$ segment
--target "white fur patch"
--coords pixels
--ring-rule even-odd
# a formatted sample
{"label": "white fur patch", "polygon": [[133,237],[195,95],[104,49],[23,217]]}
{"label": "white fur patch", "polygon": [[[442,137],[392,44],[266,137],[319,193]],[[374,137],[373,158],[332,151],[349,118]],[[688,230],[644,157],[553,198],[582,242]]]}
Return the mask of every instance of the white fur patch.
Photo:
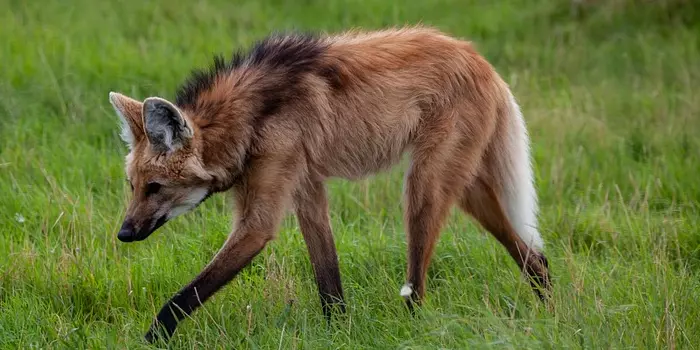
{"label": "white fur patch", "polygon": [[541,250],[544,244],[539,232],[537,220],[538,204],[537,196],[534,184],[534,177],[531,165],[530,142],[524,119],[519,106],[513,95],[509,92],[509,98],[511,106],[511,128],[509,132],[508,157],[510,158],[507,171],[509,175],[504,190],[504,202],[507,208],[507,214],[518,235],[525,243],[529,247]]}
{"label": "white fur patch", "polygon": [[412,285],[411,283],[408,283],[403,285],[400,291],[400,296],[405,297],[409,297],[413,292]]}
{"label": "white fur patch", "polygon": [[129,124],[126,118],[123,114],[121,110],[121,105],[117,102],[118,94],[114,92],[109,92],[109,98],[110,102],[120,119],[121,123],[120,128],[120,137],[128,146],[130,149],[133,145],[135,139]]}
{"label": "white fur patch", "polygon": [[207,196],[208,192],[207,188],[197,188],[190,192],[183,202],[180,203],[176,206],[171,209],[167,216],[168,220],[185,213],[192,209],[198,204]]}

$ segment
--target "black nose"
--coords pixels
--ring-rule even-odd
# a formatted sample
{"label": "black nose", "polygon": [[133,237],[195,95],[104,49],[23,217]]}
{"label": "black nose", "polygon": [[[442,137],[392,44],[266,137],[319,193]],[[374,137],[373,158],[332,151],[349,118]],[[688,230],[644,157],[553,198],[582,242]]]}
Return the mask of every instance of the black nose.
{"label": "black nose", "polygon": [[131,242],[135,240],[136,236],[136,232],[133,225],[129,220],[125,220],[123,224],[118,233],[117,237],[120,241],[125,242]]}

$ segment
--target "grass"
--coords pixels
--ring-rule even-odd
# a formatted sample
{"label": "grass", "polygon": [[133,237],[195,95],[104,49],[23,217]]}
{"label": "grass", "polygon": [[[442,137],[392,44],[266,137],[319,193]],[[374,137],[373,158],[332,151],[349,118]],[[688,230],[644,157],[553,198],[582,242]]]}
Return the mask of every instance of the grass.
{"label": "grass", "polygon": [[571,12],[571,1],[470,1],[440,0],[399,4],[376,0],[280,1],[197,1],[185,5],[127,0],[105,2],[0,0],[0,227],[0,344],[4,348],[146,348],[140,339],[163,302],[198,273],[221,245],[231,227],[231,200],[218,195],[196,211],[168,224],[147,241],[126,246],[115,239],[129,193],[122,169],[126,149],[118,137],[117,121],[106,96],[111,89],[143,98],[155,94],[169,98],[192,68],[207,65],[213,53],[227,53],[275,30],[292,28],[332,31],[353,27],[373,28],[422,22],[471,40],[509,82],[522,105],[532,137],[541,207],[541,226],[553,275],[555,311],[549,312],[539,304],[503,248],[465,216],[455,211],[442,235],[430,269],[427,302],[415,318],[409,317],[397,292],[404,281],[406,246],[401,219],[401,168],[360,182],[331,181],[332,218],[349,312],[330,328],[324,323],[307,254],[294,218],[289,216],[277,238],[247,269],[177,329],[172,348],[692,348],[700,343],[700,183],[697,176],[700,169],[700,7],[690,1],[598,1]]}

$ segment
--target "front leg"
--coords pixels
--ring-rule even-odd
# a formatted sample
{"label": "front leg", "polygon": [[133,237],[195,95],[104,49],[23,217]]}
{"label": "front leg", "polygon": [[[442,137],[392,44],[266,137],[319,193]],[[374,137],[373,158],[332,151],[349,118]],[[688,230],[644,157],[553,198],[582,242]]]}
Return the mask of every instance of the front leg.
{"label": "front leg", "polygon": [[337,255],[332,232],[328,210],[328,204],[325,186],[321,181],[315,181],[302,186],[294,195],[296,213],[302,234],[308,250],[318,289],[324,316],[330,321],[333,306],[338,306],[340,313],[345,312],[344,300]]}
{"label": "front leg", "polygon": [[226,284],[258,254],[274,236],[284,214],[285,205],[291,197],[291,191],[295,185],[293,169],[289,167],[290,161],[285,162],[286,167],[280,166],[280,162],[268,160],[253,163],[237,193],[237,211],[239,215],[237,227],[229,236],[221,249],[199,275],[167,302],[161,309],[145,337],[150,344],[162,337],[169,339],[176,329],[178,322],[193,312],[222,287]]}
{"label": "front leg", "polygon": [[237,275],[239,271],[249,264],[252,259],[263,249],[266,243],[270,239],[272,232],[268,229],[254,229],[248,225],[242,225],[231,234],[222,248],[198,276],[168,301],[161,309],[145,337],[148,342],[152,343],[163,337],[167,339],[171,337],[180,321],[199,307],[210,297]]}

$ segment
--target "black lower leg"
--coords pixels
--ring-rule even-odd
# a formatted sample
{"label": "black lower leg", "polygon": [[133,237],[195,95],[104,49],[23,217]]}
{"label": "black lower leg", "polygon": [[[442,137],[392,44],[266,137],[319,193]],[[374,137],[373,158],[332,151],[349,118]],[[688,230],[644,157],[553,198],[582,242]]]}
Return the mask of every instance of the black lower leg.
{"label": "black lower leg", "polygon": [[224,247],[208,266],[189,284],[183,288],[162,307],[144,338],[151,343],[163,339],[168,340],[174,332],[179,322],[198,308],[215,293],[237,275],[240,270],[249,264],[253,257],[257,255],[265,245],[266,240],[252,239],[247,239],[245,237],[238,242],[228,241]]}
{"label": "black lower leg", "polygon": [[179,322],[201,305],[199,301],[193,301],[192,290],[185,288],[163,306],[157,315],[148,332],[146,333],[145,338],[149,343],[153,343],[161,339],[168,341],[173,334]]}
{"label": "black lower leg", "polygon": [[547,258],[542,253],[535,253],[528,261],[525,271],[527,275],[534,293],[538,296],[540,300],[546,302],[548,298],[548,295],[551,291],[551,285],[549,273],[549,266]]}
{"label": "black lower leg", "polygon": [[341,313],[345,313],[346,309],[342,287],[338,266],[331,263],[330,266],[326,266],[325,268],[315,268],[316,281],[323,313],[328,322],[331,322],[333,314],[337,312]]}

